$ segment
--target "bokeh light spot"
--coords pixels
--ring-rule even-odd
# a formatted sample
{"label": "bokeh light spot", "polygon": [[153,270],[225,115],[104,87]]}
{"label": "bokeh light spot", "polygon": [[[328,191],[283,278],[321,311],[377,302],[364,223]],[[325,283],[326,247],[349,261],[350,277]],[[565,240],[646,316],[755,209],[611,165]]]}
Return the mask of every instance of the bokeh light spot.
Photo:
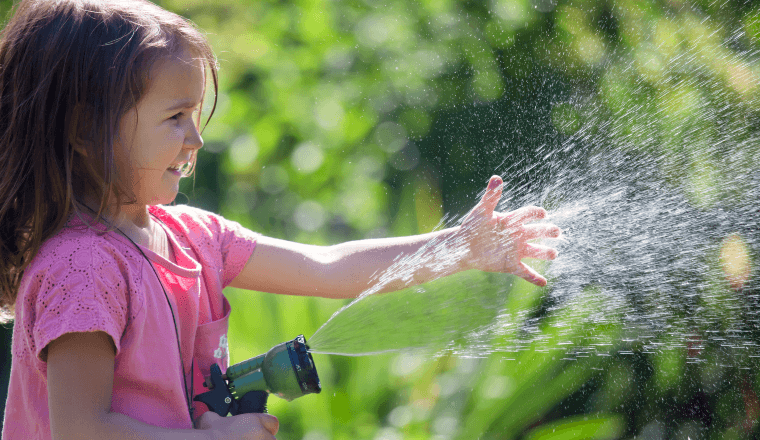
{"label": "bokeh light spot", "polygon": [[235,139],[230,146],[229,151],[232,166],[235,171],[241,171],[245,170],[254,163],[258,155],[259,149],[255,138],[248,135],[243,135]]}
{"label": "bokeh light spot", "polygon": [[289,178],[286,170],[280,166],[269,166],[263,169],[262,170],[260,176],[260,186],[262,190],[270,194],[276,194],[282,192],[287,186],[289,182]]}
{"label": "bokeh light spot", "polygon": [[316,201],[305,201],[298,205],[294,213],[294,221],[300,229],[307,231],[314,231],[323,226],[326,220],[326,213],[324,208]]}
{"label": "bokeh light spot", "polygon": [[747,245],[739,234],[730,234],[723,242],[721,247],[720,256],[721,266],[726,278],[733,289],[741,289],[751,277],[751,261],[749,251]]}
{"label": "bokeh light spot", "polygon": [[291,155],[291,162],[296,170],[304,174],[309,174],[317,170],[322,164],[324,160],[324,154],[320,147],[311,142],[305,142],[298,145]]}

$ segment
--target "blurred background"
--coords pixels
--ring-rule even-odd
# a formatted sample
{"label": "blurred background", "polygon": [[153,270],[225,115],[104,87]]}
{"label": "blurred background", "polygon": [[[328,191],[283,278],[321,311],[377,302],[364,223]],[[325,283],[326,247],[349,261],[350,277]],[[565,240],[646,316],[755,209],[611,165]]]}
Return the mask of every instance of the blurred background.
{"label": "blurred background", "polygon": [[[562,175],[556,161],[582,163],[612,149],[646,161],[699,213],[727,202],[742,207],[742,226],[718,239],[701,256],[723,271],[713,290],[743,303],[723,315],[743,315],[745,330],[757,329],[758,280],[756,259],[760,237],[757,191],[760,146],[755,142],[760,124],[760,3],[748,1],[540,0],[163,0],[156,3],[192,20],[207,33],[221,63],[218,108],[206,130],[194,179],[187,179],[178,201],[214,211],[269,236],[323,246],[356,239],[425,233],[471,209],[492,174],[501,174],[514,195],[504,207],[548,202],[539,189]],[[540,289],[510,277],[495,281],[507,287],[500,311],[516,318],[540,319],[541,350],[527,346],[510,354],[485,350],[483,356],[461,355],[446,350],[428,354],[413,351],[354,357],[314,354],[324,391],[289,402],[270,398],[270,412],[280,419],[280,439],[326,440],[331,439],[715,439],[760,437],[760,370],[754,351],[738,359],[721,359],[720,342],[695,339],[652,351],[620,338],[616,324],[592,325],[560,307],[547,307],[545,298],[552,288]],[[347,302],[226,290],[234,310],[229,337],[232,363],[242,361],[303,333],[307,339]],[[568,323],[579,338],[606,347],[590,356],[568,356],[567,338],[553,336],[554,322]],[[4,388],[10,364],[10,328],[2,332]],[[359,329],[369,338],[384,338],[370,327]],[[12,2],[1,0],[0,11],[6,17]],[[746,343],[760,340],[747,330]]]}

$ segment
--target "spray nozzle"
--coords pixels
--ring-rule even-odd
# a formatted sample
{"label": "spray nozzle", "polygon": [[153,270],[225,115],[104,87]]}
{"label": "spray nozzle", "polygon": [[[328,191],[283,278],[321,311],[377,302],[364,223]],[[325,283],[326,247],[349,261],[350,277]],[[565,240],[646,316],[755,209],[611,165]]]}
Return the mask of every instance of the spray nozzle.
{"label": "spray nozzle", "polygon": [[[204,403],[213,411],[222,416],[226,416],[228,411],[234,415],[245,412],[263,412],[267,393],[275,394],[288,401],[307,394],[321,392],[321,386],[314,362],[303,335],[300,335],[293,340],[276,345],[266,353],[229,367],[223,376],[216,364],[212,365],[211,374],[205,381],[205,385],[210,391],[194,398]],[[260,404],[250,404],[245,401],[255,399],[264,401]],[[245,408],[258,408],[251,410]]]}

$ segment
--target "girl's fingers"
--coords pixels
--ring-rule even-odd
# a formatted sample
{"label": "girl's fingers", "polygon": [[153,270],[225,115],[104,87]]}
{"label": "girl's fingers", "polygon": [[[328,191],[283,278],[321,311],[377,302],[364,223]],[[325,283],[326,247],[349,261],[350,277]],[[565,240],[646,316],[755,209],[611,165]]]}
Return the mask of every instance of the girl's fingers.
{"label": "girl's fingers", "polygon": [[213,411],[207,411],[195,420],[195,425],[197,429],[211,429],[213,424],[217,420],[222,418]]}
{"label": "girl's fingers", "polygon": [[527,206],[508,213],[500,217],[500,222],[505,228],[516,224],[521,224],[545,218],[547,214],[546,210],[544,208],[533,206]]}
{"label": "girl's fingers", "polygon": [[545,286],[547,284],[547,280],[536,271],[522,262],[521,261],[514,274],[522,278],[531,283],[541,287]]}
{"label": "girl's fingers", "polygon": [[538,239],[543,238],[555,238],[559,237],[561,233],[561,229],[557,226],[552,224],[532,224],[523,226],[523,232],[522,237],[526,240]]}
{"label": "girl's fingers", "polygon": [[274,416],[267,414],[258,414],[261,423],[263,427],[273,435],[276,435],[279,429],[279,423],[278,419]]}
{"label": "girl's fingers", "polygon": [[546,260],[554,260],[559,255],[556,249],[550,247],[537,244],[533,244],[527,243],[525,249],[523,258],[532,258]]}
{"label": "girl's fingers", "polygon": [[494,175],[490,178],[488,186],[481,200],[481,206],[484,213],[489,216],[495,209],[501,197],[502,193],[503,181],[499,176]]}

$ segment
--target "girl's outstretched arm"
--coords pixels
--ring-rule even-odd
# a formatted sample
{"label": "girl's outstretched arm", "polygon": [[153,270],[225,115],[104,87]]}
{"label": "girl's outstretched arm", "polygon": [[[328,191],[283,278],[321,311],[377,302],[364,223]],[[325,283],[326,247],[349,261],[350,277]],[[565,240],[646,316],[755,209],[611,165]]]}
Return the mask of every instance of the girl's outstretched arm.
{"label": "girl's outstretched arm", "polygon": [[231,286],[264,292],[339,298],[355,297],[378,282],[378,276],[404,256],[415,256],[398,270],[398,276],[384,277],[378,292],[389,292],[429,281],[467,269],[512,273],[540,286],[546,285],[546,279],[523,262],[522,258],[555,259],[557,254],[556,249],[529,242],[536,239],[559,237],[561,230],[553,224],[528,224],[547,216],[544,208],[526,207],[505,214],[494,211],[502,194],[502,179],[493,175],[481,200],[459,226],[422,235],[395,238],[360,240],[326,247],[300,244],[262,236],[243,271],[233,281]]}
{"label": "girl's outstretched arm", "polygon": [[197,420],[200,429],[177,430],[155,427],[138,421],[122,414],[110,412],[114,370],[114,346],[110,336],[103,332],[68,333],[51,342],[47,348],[48,399],[52,438],[56,440],[83,439],[144,440],[148,439],[189,440],[242,439],[248,440],[273,439],[278,427],[276,418],[266,414],[248,414],[232,417],[222,418],[213,413],[206,413]]}

